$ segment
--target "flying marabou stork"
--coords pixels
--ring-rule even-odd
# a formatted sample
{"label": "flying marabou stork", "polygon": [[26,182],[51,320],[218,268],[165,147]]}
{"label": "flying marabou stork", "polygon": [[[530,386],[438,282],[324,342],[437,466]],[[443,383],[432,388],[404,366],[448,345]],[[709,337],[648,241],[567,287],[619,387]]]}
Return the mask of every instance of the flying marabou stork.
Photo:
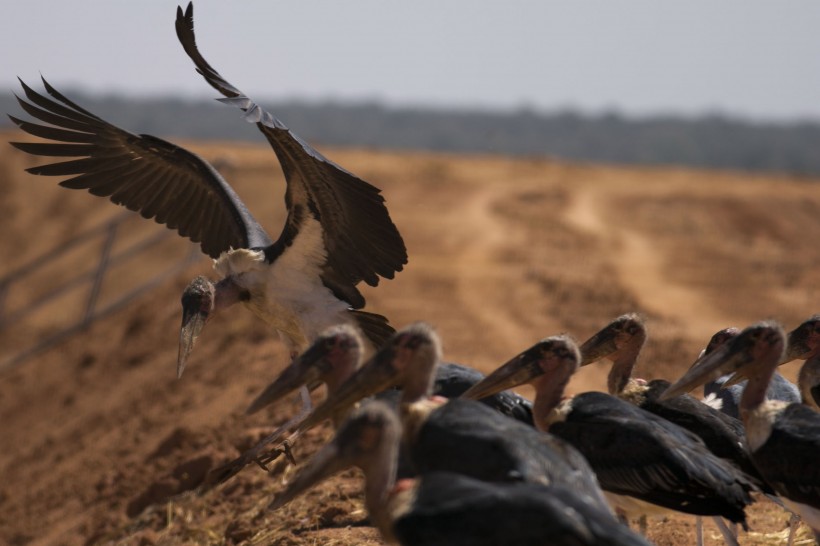
{"label": "flying marabou stork", "polygon": [[766,399],[766,392],[773,373],[785,355],[786,337],[781,327],[773,321],[764,321],[747,328],[732,340],[712,353],[702,357],[675,383],[662,395],[662,399],[674,397],[725,373],[740,372],[749,378],[740,402],[740,413],[745,425],[747,442],[753,460],[768,483],[776,490],[787,506],[800,515],[813,530],[817,539],[820,540],[820,429],[820,413],[802,404]]}
{"label": "flying marabou stork", "polygon": [[750,494],[754,487],[745,475],[731,464],[713,455],[696,435],[672,423],[608,394],[596,392],[589,392],[563,399],[563,391],[579,364],[567,361],[563,367],[548,368],[529,357],[526,351],[523,358],[513,360],[498,369],[464,395],[468,398],[478,398],[526,383],[532,383],[535,388],[534,415],[536,426],[568,441],[585,456],[596,473],[600,484],[620,513],[640,515],[655,512],[661,507],[695,515],[717,515],[735,522],[745,523],[744,507],[752,502]]}
{"label": "flying marabou stork", "polygon": [[608,512],[599,510],[565,486],[546,486],[528,483],[489,483],[459,474],[444,472],[425,473],[413,479],[396,480],[396,463],[402,429],[395,414],[386,404],[377,401],[368,404],[354,414],[340,429],[334,439],[314,456],[271,504],[271,509],[278,509],[313,485],[350,466],[359,466],[365,473],[365,503],[372,521],[387,542],[405,545],[444,546],[492,546],[514,544],[519,546],[562,545],[636,545],[647,546],[647,542],[621,525]]}
{"label": "flying marabou stork", "polygon": [[17,97],[22,109],[45,124],[34,123],[11,116],[12,121],[29,134],[51,140],[47,143],[14,142],[15,147],[30,154],[55,158],[79,158],[26,169],[34,175],[71,176],[59,184],[70,189],[85,189],[161,223],[200,244],[203,252],[215,260],[214,267],[222,279],[217,282],[197,276],[182,295],[183,316],[177,371],[181,376],[193,344],[208,319],[218,310],[240,302],[278,331],[294,356],[305,349],[325,328],[340,322],[355,323],[376,347],[394,331],[383,316],[362,311],[366,301],[355,285],[363,281],[374,287],[381,277],[391,278],[408,262],[404,243],[386,208],[379,190],[329,160],[220,76],[204,59],[196,47],[193,28],[193,7],[190,3],[184,13],[178,7],[176,28],[181,44],[207,82],[227,97],[221,100],[244,110],[246,119],[256,124],[276,153],[288,183],[285,198],[288,215],[279,239],[272,241],[230,186],[211,165],[193,153],[155,136],[131,134],[105,121],[71,101],[43,80],[48,98],[21,82],[27,101]]}

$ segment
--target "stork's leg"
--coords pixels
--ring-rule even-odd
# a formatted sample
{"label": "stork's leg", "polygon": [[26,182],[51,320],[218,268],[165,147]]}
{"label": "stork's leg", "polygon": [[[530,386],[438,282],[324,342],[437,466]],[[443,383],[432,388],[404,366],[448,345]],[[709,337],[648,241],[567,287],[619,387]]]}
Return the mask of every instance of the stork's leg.
{"label": "stork's leg", "polygon": [[724,539],[725,544],[729,546],[739,546],[736,534],[734,534],[720,517],[715,516],[713,519],[715,523],[722,535]]}
{"label": "stork's leg", "polygon": [[[299,392],[299,394],[302,405],[299,412],[285,423],[264,439],[252,449],[253,453],[248,452],[254,461],[267,471],[265,465],[278,457],[283,452],[277,449],[270,453],[261,455],[261,448],[279,439],[283,433],[299,423],[312,411],[312,401],[310,396],[310,392],[307,386],[301,386]],[[288,443],[285,449],[285,453],[292,462],[293,458],[289,451],[290,443]]]}
{"label": "stork's leg", "polygon": [[300,419],[306,416],[313,410],[313,406],[309,388],[304,384],[299,390],[300,399],[301,399],[302,406],[298,415]]}
{"label": "stork's leg", "polygon": [[253,447],[243,453],[237,458],[211,471],[208,482],[215,485],[225,482],[236,474],[253,461],[266,471],[268,471],[267,465],[284,452],[292,462],[293,458],[288,449],[284,451],[278,448],[267,453],[263,452],[264,448],[277,440],[285,433],[300,422],[310,413],[312,406],[309,390],[304,385],[300,390],[300,399],[302,404],[299,413],[264,438]]}
{"label": "stork's leg", "polygon": [[703,522],[701,516],[696,516],[696,542],[697,546],[703,546]]}
{"label": "stork's leg", "polygon": [[789,532],[787,542],[787,546],[793,546],[794,540],[794,536],[800,519],[798,515],[794,513],[791,513],[789,521]]}

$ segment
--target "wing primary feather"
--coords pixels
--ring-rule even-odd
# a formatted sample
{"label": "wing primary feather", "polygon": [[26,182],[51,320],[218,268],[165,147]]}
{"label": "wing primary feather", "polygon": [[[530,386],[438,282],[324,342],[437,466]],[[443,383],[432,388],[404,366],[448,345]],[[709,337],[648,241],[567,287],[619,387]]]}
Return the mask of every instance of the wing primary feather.
{"label": "wing primary feather", "polygon": [[21,120],[11,115],[8,115],[12,122],[16,124],[20,129],[32,135],[57,141],[77,143],[93,143],[97,137],[94,134],[86,132],[77,132],[38,124]]}
{"label": "wing primary feather", "polygon": [[[47,176],[66,176],[59,184],[70,189],[86,189],[93,195],[110,197],[111,201],[174,228],[182,235],[202,244],[203,250],[214,258],[229,248],[265,247],[271,244],[270,239],[233,190],[215,170],[198,156],[171,143],[150,135],[135,135],[108,123],[64,96],[43,78],[47,95],[37,92],[21,80],[24,97],[15,95],[21,108],[28,114],[45,125],[8,116],[16,125],[33,136],[44,138],[51,142],[14,142],[15,148],[35,156],[56,158],[78,158],[35,166],[26,170],[33,174]],[[186,210],[191,201],[208,208],[208,219]],[[184,203],[179,202],[178,196],[185,196]]]}

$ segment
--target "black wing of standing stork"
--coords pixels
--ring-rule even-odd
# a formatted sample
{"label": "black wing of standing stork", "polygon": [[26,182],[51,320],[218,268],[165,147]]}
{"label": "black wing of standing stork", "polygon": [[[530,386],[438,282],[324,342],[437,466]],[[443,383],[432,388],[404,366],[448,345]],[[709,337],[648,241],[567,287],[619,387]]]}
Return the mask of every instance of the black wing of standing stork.
{"label": "black wing of standing stork", "polygon": [[328,159],[292,132],[278,119],[263,109],[226,80],[206,61],[197,48],[193,25],[193,4],[189,3],[185,12],[178,6],[176,24],[177,36],[184,49],[208,84],[225,96],[221,101],[238,107],[244,111],[247,120],[255,123],[271,145],[281,164],[287,181],[286,202],[289,216],[281,236],[268,253],[269,261],[292,243],[307,215],[321,223],[323,248],[317,249],[326,255],[321,272],[322,282],[340,298],[357,310],[366,303],[356,286],[361,280],[372,286],[378,285],[379,277],[391,278],[408,262],[405,245],[390,217],[379,189],[352,174]]}

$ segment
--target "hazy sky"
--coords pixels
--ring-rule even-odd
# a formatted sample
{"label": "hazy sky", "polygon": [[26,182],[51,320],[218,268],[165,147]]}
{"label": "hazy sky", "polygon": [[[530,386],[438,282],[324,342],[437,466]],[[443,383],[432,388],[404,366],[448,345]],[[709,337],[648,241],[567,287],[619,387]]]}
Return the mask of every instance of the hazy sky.
{"label": "hazy sky", "polygon": [[[253,98],[377,99],[389,104],[497,108],[531,107],[548,110],[569,106],[595,112],[614,108],[630,114],[724,112],[762,120],[820,119],[820,1],[701,0],[664,1],[570,0],[559,2],[537,1],[416,0],[412,1],[358,0],[197,0],[195,14],[198,43],[205,57],[230,81]],[[99,0],[5,1],[0,9],[0,86],[17,90],[16,75],[34,83],[40,72],[60,88],[78,85],[91,92],[120,92],[212,97],[214,93],[194,71],[173,33],[176,2]]]}

